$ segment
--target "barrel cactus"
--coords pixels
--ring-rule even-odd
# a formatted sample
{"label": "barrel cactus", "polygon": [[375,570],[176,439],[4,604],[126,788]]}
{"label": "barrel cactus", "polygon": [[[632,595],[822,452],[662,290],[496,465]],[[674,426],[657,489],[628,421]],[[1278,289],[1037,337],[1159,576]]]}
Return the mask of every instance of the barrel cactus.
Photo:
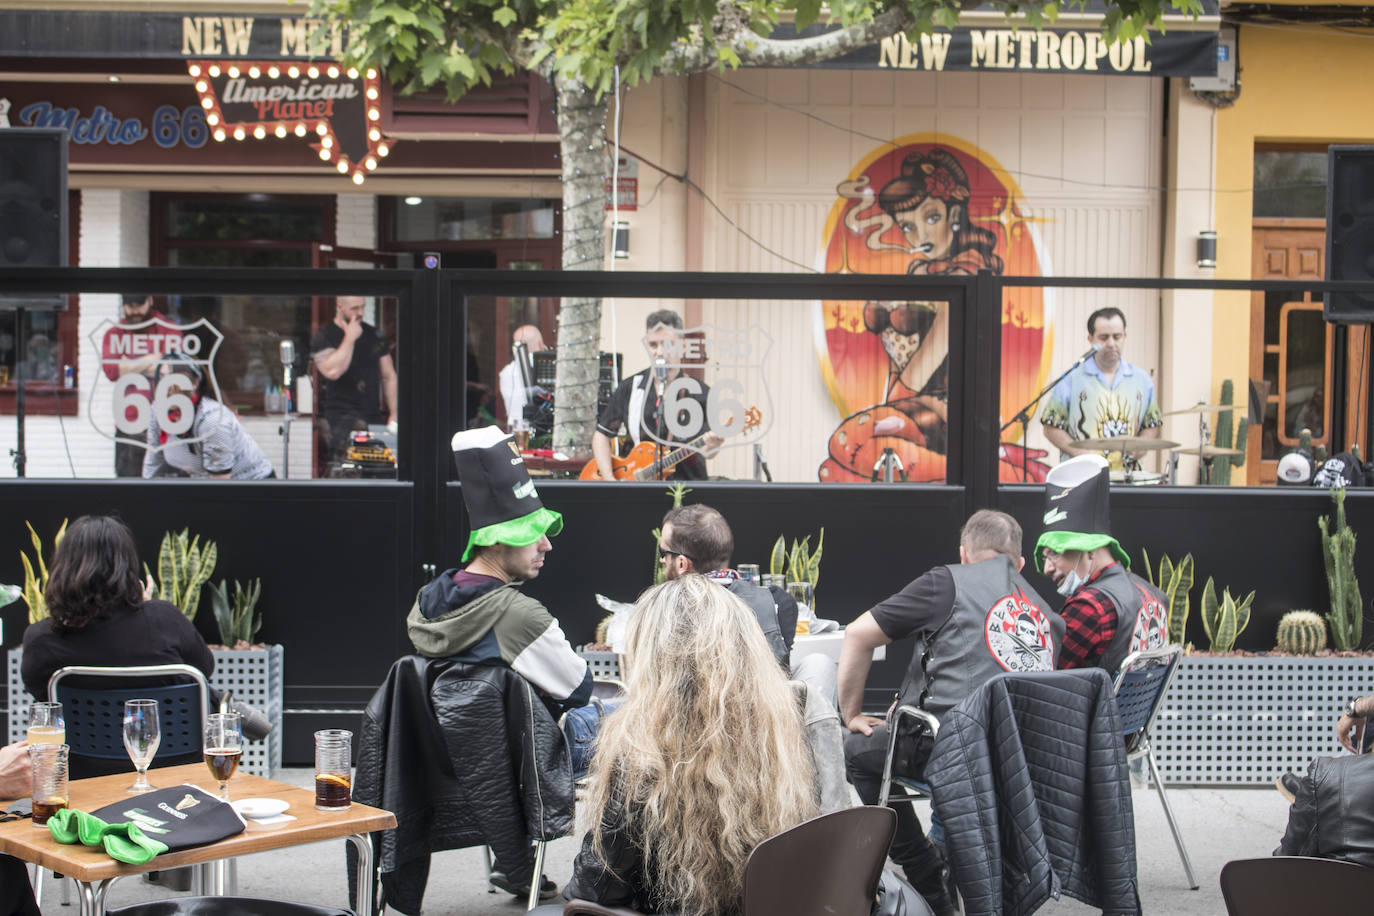
{"label": "barrel cactus", "polygon": [[1277,649],[1282,652],[1294,655],[1313,655],[1325,649],[1327,644],[1326,625],[1321,616],[1309,610],[1293,610],[1284,615],[1279,622],[1277,638]]}

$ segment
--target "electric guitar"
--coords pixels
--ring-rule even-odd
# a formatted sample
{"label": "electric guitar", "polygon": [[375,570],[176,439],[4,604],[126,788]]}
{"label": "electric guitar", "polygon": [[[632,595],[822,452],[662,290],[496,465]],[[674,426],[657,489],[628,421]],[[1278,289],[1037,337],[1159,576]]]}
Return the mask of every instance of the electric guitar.
{"label": "electric guitar", "polygon": [[[663,479],[675,466],[697,452],[703,447],[705,440],[704,435],[683,446],[660,454],[663,447],[650,440],[645,440],[635,445],[628,455],[622,458],[613,456],[611,460],[614,479],[642,481]],[[592,459],[584,467],[579,476],[580,480],[601,480],[596,461]]]}

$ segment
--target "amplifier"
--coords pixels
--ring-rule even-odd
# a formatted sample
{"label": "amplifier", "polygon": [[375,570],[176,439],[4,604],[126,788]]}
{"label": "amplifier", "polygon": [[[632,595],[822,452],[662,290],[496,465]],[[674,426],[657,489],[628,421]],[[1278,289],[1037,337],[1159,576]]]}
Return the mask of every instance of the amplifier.
{"label": "amplifier", "polygon": [[[556,349],[550,349],[532,354],[534,383],[552,392],[555,386],[556,372]],[[623,364],[622,354],[618,353],[600,352],[599,357],[599,378],[603,386],[619,375],[617,371]]]}

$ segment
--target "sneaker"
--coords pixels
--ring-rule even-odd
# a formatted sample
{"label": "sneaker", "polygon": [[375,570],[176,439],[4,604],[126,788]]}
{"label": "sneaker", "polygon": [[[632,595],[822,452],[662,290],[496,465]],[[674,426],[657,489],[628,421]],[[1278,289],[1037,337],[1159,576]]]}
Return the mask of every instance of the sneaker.
{"label": "sneaker", "polygon": [[[531,888],[527,885],[519,887],[515,886],[510,882],[505,873],[498,871],[492,871],[489,876],[489,892],[504,891],[519,899],[527,899]],[[559,894],[559,887],[546,876],[541,876],[540,889],[538,895],[538,900],[550,900]]]}
{"label": "sneaker", "polygon": [[1291,804],[1295,803],[1296,796],[1301,787],[1301,778],[1291,771],[1287,771],[1275,780],[1275,787],[1287,800]]}

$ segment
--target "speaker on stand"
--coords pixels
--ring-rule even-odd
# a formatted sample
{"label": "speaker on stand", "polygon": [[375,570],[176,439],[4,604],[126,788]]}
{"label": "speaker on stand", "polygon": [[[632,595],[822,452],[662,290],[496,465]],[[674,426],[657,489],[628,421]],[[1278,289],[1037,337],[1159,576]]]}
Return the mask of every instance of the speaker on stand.
{"label": "speaker on stand", "polygon": [[[67,132],[61,129],[5,128],[0,129],[0,267],[66,267],[67,239]],[[25,353],[24,327],[26,309],[64,310],[66,297],[31,297],[0,295],[0,310],[13,310],[15,317],[16,358]],[[17,441],[12,453],[18,478],[26,475],[25,431],[25,380],[22,372],[15,372]]]}

